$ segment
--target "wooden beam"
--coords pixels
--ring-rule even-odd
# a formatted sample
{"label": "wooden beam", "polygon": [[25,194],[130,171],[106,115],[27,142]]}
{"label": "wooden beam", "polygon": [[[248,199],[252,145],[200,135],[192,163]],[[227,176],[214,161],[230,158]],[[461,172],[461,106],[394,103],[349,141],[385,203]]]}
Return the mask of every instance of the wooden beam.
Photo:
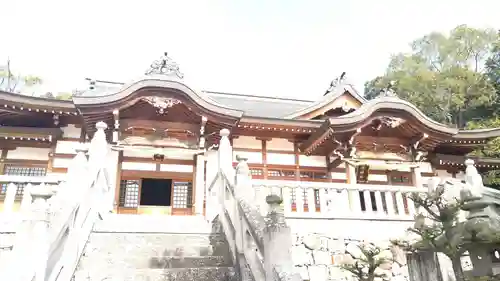
{"label": "wooden beam", "polygon": [[199,125],[187,123],[172,122],[162,121],[147,120],[125,119],[120,119],[120,127],[121,131],[125,131],[129,128],[137,127],[138,128],[149,128],[159,130],[185,130],[190,131],[196,135],[199,130]]}

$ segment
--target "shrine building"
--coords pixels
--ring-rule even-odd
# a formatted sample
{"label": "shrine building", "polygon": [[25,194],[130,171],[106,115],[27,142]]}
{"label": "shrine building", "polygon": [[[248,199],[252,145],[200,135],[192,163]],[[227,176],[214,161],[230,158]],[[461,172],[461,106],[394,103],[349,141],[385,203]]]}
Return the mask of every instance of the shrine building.
{"label": "shrine building", "polygon": [[[254,179],[274,181],[295,181],[419,187],[425,185],[425,179],[434,176],[459,178],[463,176],[465,158],[472,151],[500,135],[500,129],[464,130],[449,127],[432,120],[413,105],[398,98],[388,89],[375,99],[367,100],[343,77],[335,80],[324,94],[317,101],[201,91],[186,83],[178,69],[163,60],[144,76],[129,83],[121,83],[92,80],[89,89],[69,100],[48,99],[5,92],[0,92],[0,171],[3,175],[22,176],[64,176],[79,143],[88,143],[96,130],[96,123],[103,120],[107,125],[106,134],[116,156],[110,166],[115,192],[115,213],[126,214],[194,215],[205,213],[207,188],[217,172],[217,148],[221,130],[227,129],[232,146],[235,166],[237,156],[246,158]],[[496,159],[474,159],[478,170],[498,169],[500,162]],[[322,193],[315,188],[313,205],[305,204],[301,210],[319,208]],[[375,204],[375,196],[359,196],[361,209]],[[300,194],[291,194],[291,206],[296,209],[295,201]],[[20,201],[23,190],[20,184],[17,195]],[[0,196],[5,196],[6,187],[4,183]]]}

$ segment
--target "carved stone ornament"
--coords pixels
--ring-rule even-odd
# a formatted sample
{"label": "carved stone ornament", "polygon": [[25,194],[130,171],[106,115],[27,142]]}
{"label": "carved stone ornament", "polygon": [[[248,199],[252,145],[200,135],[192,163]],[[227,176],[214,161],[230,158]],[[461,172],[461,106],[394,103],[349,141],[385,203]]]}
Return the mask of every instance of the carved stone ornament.
{"label": "carved stone ornament", "polygon": [[152,97],[145,97],[141,100],[143,100],[147,102],[157,109],[159,115],[160,114],[165,114],[167,111],[167,109],[173,107],[173,106],[181,103],[181,101],[172,98]]}
{"label": "carved stone ornament", "polygon": [[160,59],[155,61],[151,64],[149,69],[145,72],[145,75],[157,74],[171,76],[176,76],[181,79],[185,76],[180,72],[179,65],[169,57],[167,52],[164,52],[164,54]]}

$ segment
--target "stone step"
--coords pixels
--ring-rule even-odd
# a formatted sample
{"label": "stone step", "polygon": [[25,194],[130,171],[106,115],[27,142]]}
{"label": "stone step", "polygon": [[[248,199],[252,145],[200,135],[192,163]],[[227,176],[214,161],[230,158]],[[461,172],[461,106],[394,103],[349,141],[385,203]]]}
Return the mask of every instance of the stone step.
{"label": "stone step", "polygon": [[89,259],[83,259],[79,265],[82,270],[88,269],[97,270],[106,270],[111,267],[114,269],[131,269],[129,268],[138,269],[149,269],[184,268],[211,267],[226,267],[231,266],[231,261],[227,257],[219,256],[209,256],[187,257],[165,256],[152,257],[142,256],[125,256],[118,258],[118,256],[104,255],[94,255]]}
{"label": "stone step", "polygon": [[217,256],[224,255],[229,252],[229,247],[223,235],[192,234],[186,235],[177,234],[137,233],[97,233],[93,232],[90,236],[84,253],[89,254],[96,252],[103,254],[143,256],[157,257],[160,256],[209,256],[213,255]]}
{"label": "stone step", "polygon": [[112,281],[116,280],[125,281],[165,281],[169,280],[182,281],[235,281],[239,280],[233,268],[229,267],[200,267],[202,268],[150,269],[143,269],[139,270],[135,269],[120,269],[118,270],[110,269],[98,271],[94,270],[93,271],[79,270],[74,276],[74,281],[98,281],[107,280]]}
{"label": "stone step", "polygon": [[204,233],[208,234],[213,232],[212,226],[201,216],[179,216],[157,215],[136,215],[110,214],[105,216],[103,220],[97,222],[94,228],[94,232],[104,232],[149,233]]}

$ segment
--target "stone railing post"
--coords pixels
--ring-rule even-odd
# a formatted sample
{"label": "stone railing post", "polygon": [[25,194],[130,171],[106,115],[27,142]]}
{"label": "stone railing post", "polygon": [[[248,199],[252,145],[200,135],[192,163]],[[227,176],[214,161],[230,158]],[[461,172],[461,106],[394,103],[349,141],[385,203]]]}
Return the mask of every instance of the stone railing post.
{"label": "stone railing post", "polygon": [[101,121],[101,122],[96,123],[96,127],[97,131],[95,132],[93,137],[90,143],[89,154],[89,162],[91,166],[90,168],[93,169],[100,168],[106,156],[108,148],[107,144],[105,131],[107,128],[107,124]]}
{"label": "stone railing post", "polygon": [[9,213],[13,212],[17,190],[17,185],[13,183],[10,183],[7,185],[5,199],[4,198],[3,212],[5,213]]}
{"label": "stone railing post", "polygon": [[219,144],[218,155],[219,171],[222,171],[221,170],[225,172],[226,176],[231,177],[232,177],[234,173],[232,173],[233,168],[232,167],[232,149],[230,141],[228,137],[230,133],[231,132],[227,129],[221,129],[220,134],[221,138]]}
{"label": "stone railing post", "polygon": [[35,281],[45,281],[45,277],[47,272],[47,266],[49,250],[50,246],[48,237],[49,231],[49,205],[47,201],[53,194],[53,190],[50,188],[42,184],[43,185],[36,186],[31,189],[31,195],[33,199],[33,205],[31,216],[33,228],[32,234],[32,238],[35,243],[33,243],[34,247],[32,254],[32,264],[34,265],[35,273]]}
{"label": "stone railing post", "polygon": [[69,166],[67,175],[70,177],[74,176],[79,177],[77,180],[81,180],[86,173],[87,171],[87,165],[88,161],[86,156],[89,150],[89,149],[85,144],[81,143],[75,148],[76,155],[72,160]]}
{"label": "stone railing post", "polygon": [[114,198],[109,197],[110,187],[106,179],[107,175],[105,173],[108,169],[103,169],[108,163],[107,159],[109,150],[105,131],[108,127],[106,123],[101,121],[96,123],[96,131],[90,143],[89,154],[89,159],[88,161],[91,180],[94,181],[94,185],[96,200],[96,210],[101,214],[112,212]]}
{"label": "stone railing post", "polygon": [[247,199],[252,199],[248,195],[252,196],[251,191],[252,186],[251,179],[252,179],[249,167],[247,161],[248,159],[237,154],[236,159],[238,161],[238,165],[236,166],[235,183],[235,192],[240,195]]}
{"label": "stone railing post", "polygon": [[292,243],[292,237],[290,228],[286,225],[283,207],[281,206],[282,200],[278,195],[270,195],[266,197],[266,202],[269,206],[269,211],[265,219],[266,223],[264,234],[264,269],[266,273],[266,281],[275,281],[276,275],[277,274],[289,276],[291,278],[285,280],[301,280],[300,276],[293,273],[293,265],[291,253]]}

